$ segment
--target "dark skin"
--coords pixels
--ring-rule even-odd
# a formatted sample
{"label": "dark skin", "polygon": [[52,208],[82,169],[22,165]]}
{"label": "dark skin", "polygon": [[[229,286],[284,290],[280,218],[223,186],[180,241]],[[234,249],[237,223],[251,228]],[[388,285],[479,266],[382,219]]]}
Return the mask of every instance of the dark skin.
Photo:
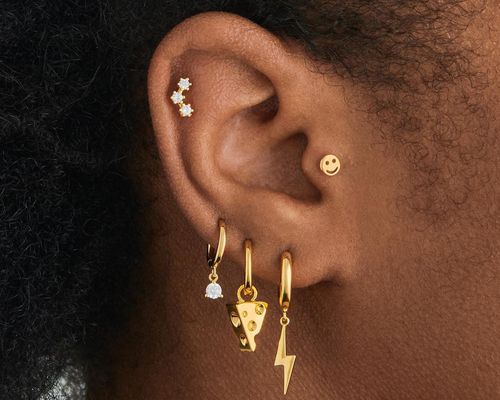
{"label": "dark skin", "polygon": [[[416,176],[395,146],[380,143],[384,123],[364,110],[371,106],[360,89],[335,76],[325,77],[314,70],[314,62],[293,44],[280,41],[263,29],[233,15],[212,13],[186,20],[162,40],[151,61],[148,88],[152,127],[161,161],[140,160],[157,172],[152,178],[138,179],[146,198],[156,199],[146,216],[147,256],[138,279],[140,302],[128,329],[112,346],[112,381],[90,383],[91,399],[233,399],[237,393],[249,398],[282,399],[282,368],[272,367],[279,335],[277,292],[280,253],[288,249],[294,256],[294,288],[288,337],[288,353],[298,355],[288,399],[494,399],[500,395],[500,352],[498,348],[500,295],[498,212],[498,158],[494,140],[480,165],[490,177],[487,192],[481,184],[468,195],[470,207],[455,210],[446,223],[399,204],[402,196],[415,190]],[[248,237],[254,242],[254,271],[260,299],[271,303],[255,354],[240,353],[223,304],[237,299],[235,293],[243,278],[243,241]],[[498,132],[500,74],[500,47],[490,28],[499,24],[498,2],[492,2],[479,23],[468,28],[465,37],[482,42],[481,57],[471,62],[489,74],[489,87],[469,93],[487,103],[490,132]],[[217,219],[224,218],[229,232],[226,254],[219,272],[225,298],[213,302],[203,297],[208,271],[204,264],[204,245],[218,242]],[[182,119],[168,98],[180,77],[190,76],[193,86],[186,96],[195,109],[193,117]],[[319,169],[319,160],[328,153],[337,155],[343,166],[338,176],[326,177]],[[445,116],[459,115],[461,109],[453,100],[465,84],[458,82],[448,90],[449,100],[435,113]],[[454,128],[464,131],[459,145],[474,148],[478,136],[461,125]],[[473,214],[488,209],[490,223],[478,223]],[[411,197],[427,202],[435,196],[420,189]],[[454,160],[447,160],[438,176],[452,169]],[[480,164],[473,161],[468,170]]]}

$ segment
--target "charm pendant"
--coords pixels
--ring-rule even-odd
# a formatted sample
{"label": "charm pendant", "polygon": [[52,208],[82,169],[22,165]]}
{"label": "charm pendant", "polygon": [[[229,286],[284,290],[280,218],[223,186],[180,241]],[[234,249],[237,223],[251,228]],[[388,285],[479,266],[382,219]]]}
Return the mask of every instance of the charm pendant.
{"label": "charm pendant", "polygon": [[205,297],[212,299],[216,299],[221,298],[223,297],[222,293],[222,289],[220,285],[214,281],[211,282],[211,283],[207,285],[205,293]]}
{"label": "charm pendant", "polygon": [[283,389],[285,395],[288,389],[296,357],[295,355],[287,355],[286,344],[286,330],[289,320],[285,313],[281,319],[280,322],[282,326],[279,342],[274,365],[279,367],[280,365],[284,367],[284,372]]}
{"label": "charm pendant", "polygon": [[289,252],[282,253],[281,262],[281,280],[279,290],[279,303],[282,309],[282,316],[280,320],[280,323],[282,327],[274,365],[277,366],[283,366],[284,370],[283,389],[283,393],[286,395],[290,381],[293,369],[296,359],[296,355],[287,355],[286,340],[286,329],[290,321],[287,314],[291,301],[292,277],[292,258]]}
{"label": "charm pendant", "polygon": [[249,295],[252,295],[251,300],[247,301],[243,300],[242,293],[245,289],[243,284],[237,291],[238,301],[236,304],[226,304],[227,309],[233,329],[239,340],[240,350],[245,351],[254,352],[256,348],[255,338],[259,333],[261,331],[267,310],[268,305],[266,302],[256,301],[257,295],[257,289],[253,286]]}
{"label": "charm pendant", "polygon": [[[255,338],[261,331],[268,305],[266,302],[256,301],[258,293],[256,288],[252,284],[252,242],[246,239],[244,243],[245,255],[245,277],[244,284],[240,286],[237,292],[238,303],[234,304],[226,304],[227,309],[233,329],[239,340],[240,350],[254,352],[256,348]],[[243,295],[247,296],[251,296],[251,300],[244,300]]]}

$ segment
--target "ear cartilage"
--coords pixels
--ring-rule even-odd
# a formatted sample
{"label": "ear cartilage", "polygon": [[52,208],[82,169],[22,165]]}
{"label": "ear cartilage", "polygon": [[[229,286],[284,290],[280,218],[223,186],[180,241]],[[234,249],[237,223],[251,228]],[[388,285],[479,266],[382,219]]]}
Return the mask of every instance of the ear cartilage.
{"label": "ear cartilage", "polygon": [[170,98],[174,104],[179,105],[179,114],[183,117],[189,117],[193,114],[194,110],[190,104],[184,103],[185,97],[184,92],[189,90],[189,89],[192,84],[188,78],[180,78],[178,85],[178,90],[173,92]]}
{"label": "ear cartilage", "polygon": [[325,174],[329,176],[333,176],[337,174],[340,170],[340,160],[335,155],[329,154],[323,157],[320,162],[320,168]]}

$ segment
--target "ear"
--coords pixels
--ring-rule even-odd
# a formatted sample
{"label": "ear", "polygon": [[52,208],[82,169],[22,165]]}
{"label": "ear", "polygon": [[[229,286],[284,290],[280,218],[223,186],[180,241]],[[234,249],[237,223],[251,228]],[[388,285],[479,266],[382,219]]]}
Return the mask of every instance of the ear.
{"label": "ear", "polygon": [[[352,188],[348,185],[350,144],[348,139],[349,123],[341,86],[314,72],[301,51],[248,20],[227,13],[206,13],[187,19],[167,35],[159,45],[152,59],[148,79],[151,116],[162,162],[172,190],[181,208],[202,238],[214,244],[218,237],[217,220],[222,217],[226,223],[228,238],[225,255],[243,265],[243,241],[248,238],[253,241],[254,275],[275,281],[279,279],[280,254],[288,249],[294,256],[294,286],[304,286],[345,274],[354,262],[353,239],[357,235],[349,205]],[[181,77],[189,77],[192,85],[184,95],[195,111],[190,118],[182,118],[170,97]],[[319,168],[321,158],[328,153],[337,155],[342,164],[341,172],[333,177],[325,175]]]}

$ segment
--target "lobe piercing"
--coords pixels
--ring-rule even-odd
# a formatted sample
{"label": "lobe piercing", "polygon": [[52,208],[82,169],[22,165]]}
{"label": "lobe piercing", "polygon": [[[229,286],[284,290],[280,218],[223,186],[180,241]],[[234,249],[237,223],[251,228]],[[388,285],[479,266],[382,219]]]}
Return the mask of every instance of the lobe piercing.
{"label": "lobe piercing", "polygon": [[340,160],[335,155],[329,154],[323,157],[320,162],[320,168],[325,174],[329,176],[333,176],[337,174],[340,170]]}
{"label": "lobe piercing", "polygon": [[218,243],[216,248],[208,244],[207,247],[207,261],[208,265],[211,270],[209,277],[210,282],[206,288],[205,297],[212,299],[223,298],[221,286],[217,283],[218,279],[217,268],[221,262],[224,252],[226,244],[226,232],[225,223],[223,219],[218,220],[219,230],[219,238]]}
{"label": "lobe piercing", "polygon": [[[244,243],[245,259],[245,276],[244,283],[238,288],[237,293],[238,302],[226,305],[233,330],[238,338],[239,342],[240,351],[249,352],[254,352],[256,348],[256,343],[255,338],[261,330],[265,318],[268,305],[266,302],[256,301],[258,293],[256,288],[252,282],[252,241],[247,239]],[[244,296],[250,297],[246,300]]]}
{"label": "lobe piercing", "polygon": [[184,91],[189,91],[189,89],[192,84],[188,78],[180,78],[178,85],[178,90],[173,92],[170,98],[175,105],[176,103],[179,107],[179,112],[182,117],[190,117],[194,111],[190,104],[184,104],[185,97],[183,94]]}
{"label": "lobe piercing", "polygon": [[279,289],[279,301],[282,311],[282,316],[280,319],[280,323],[282,327],[274,365],[284,367],[283,391],[286,396],[293,369],[296,359],[296,355],[287,354],[286,333],[286,329],[290,322],[290,320],[287,314],[290,306],[292,285],[292,255],[288,252],[284,252],[281,257],[281,279]]}

